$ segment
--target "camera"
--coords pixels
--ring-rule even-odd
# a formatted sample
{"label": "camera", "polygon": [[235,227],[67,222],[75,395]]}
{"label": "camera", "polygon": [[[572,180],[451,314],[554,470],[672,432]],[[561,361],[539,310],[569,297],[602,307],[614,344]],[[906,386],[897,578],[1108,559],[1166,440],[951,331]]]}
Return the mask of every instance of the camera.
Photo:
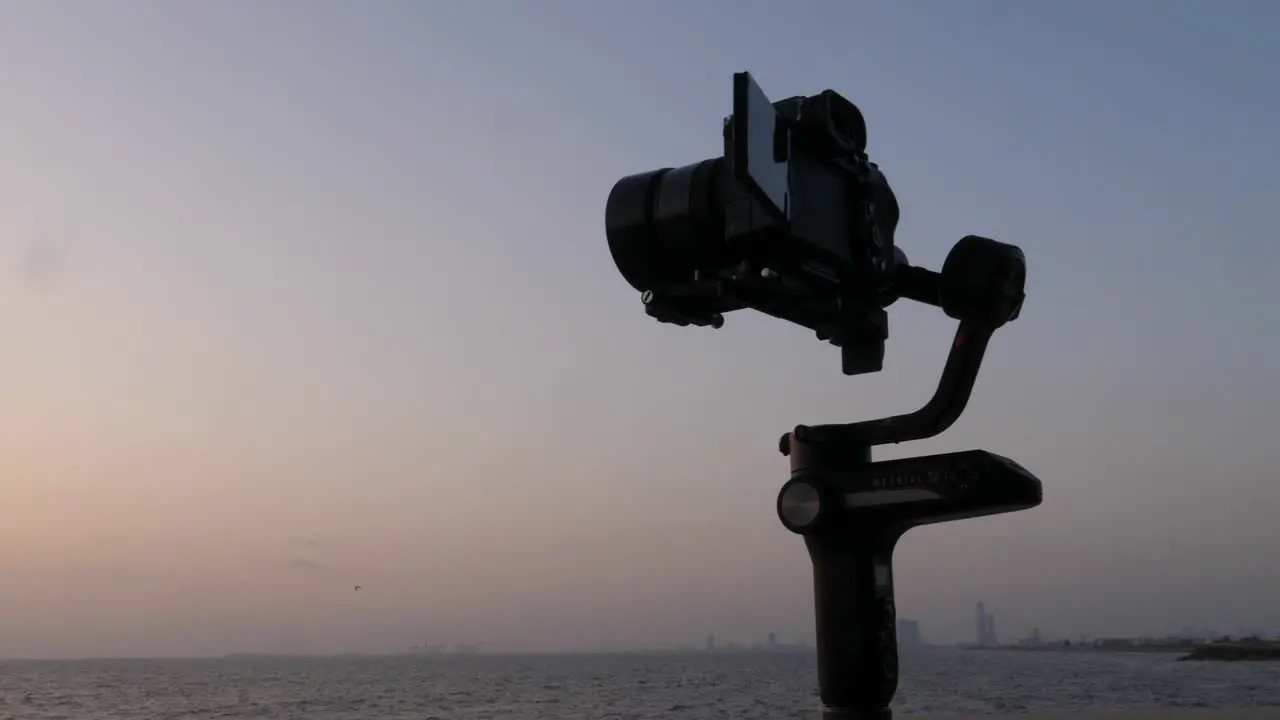
{"label": "camera", "polygon": [[949,284],[936,273],[912,266],[894,240],[901,209],[884,172],[867,156],[867,126],[860,108],[833,90],[771,102],[747,72],[733,77],[733,112],[723,123],[723,155],[677,168],[663,168],[624,177],[611,189],[606,207],[606,231],[611,254],[622,276],[640,293],[646,314],[664,323],[720,328],[728,311],[750,308],[813,330],[818,338],[841,348],[843,373],[851,375],[881,371],[888,332],[887,308],[901,297],[943,307],[953,317],[982,312],[1003,323],[1018,315],[1026,264],[1018,248],[971,235],[947,260],[954,269]]}

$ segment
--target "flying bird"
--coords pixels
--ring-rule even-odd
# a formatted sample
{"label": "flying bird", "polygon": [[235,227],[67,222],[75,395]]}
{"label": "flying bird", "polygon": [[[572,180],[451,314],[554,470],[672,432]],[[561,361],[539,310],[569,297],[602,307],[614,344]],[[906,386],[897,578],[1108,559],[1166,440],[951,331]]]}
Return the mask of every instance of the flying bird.
{"label": "flying bird", "polygon": [[360,591],[362,588],[362,586],[360,585],[355,585],[354,587],[354,591]]}

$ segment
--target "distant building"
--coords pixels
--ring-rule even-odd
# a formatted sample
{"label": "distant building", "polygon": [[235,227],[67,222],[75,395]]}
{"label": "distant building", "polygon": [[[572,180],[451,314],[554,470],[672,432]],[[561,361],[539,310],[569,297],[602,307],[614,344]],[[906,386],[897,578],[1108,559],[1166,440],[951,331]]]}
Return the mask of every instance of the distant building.
{"label": "distant building", "polygon": [[980,647],[993,647],[998,645],[995,628],[995,616],[986,611],[984,603],[980,601],[977,604],[975,613],[976,629],[976,644]]}
{"label": "distant building", "polygon": [[769,632],[767,640],[767,647],[770,649],[776,649],[778,645],[777,641],[776,634],[772,632]]}
{"label": "distant building", "polygon": [[715,650],[715,638],[714,633],[708,633],[705,643],[705,647],[706,651],[710,652]]}
{"label": "distant building", "polygon": [[897,634],[898,644],[900,648],[913,647],[918,647],[922,645],[922,640],[918,621],[905,618],[897,618]]}

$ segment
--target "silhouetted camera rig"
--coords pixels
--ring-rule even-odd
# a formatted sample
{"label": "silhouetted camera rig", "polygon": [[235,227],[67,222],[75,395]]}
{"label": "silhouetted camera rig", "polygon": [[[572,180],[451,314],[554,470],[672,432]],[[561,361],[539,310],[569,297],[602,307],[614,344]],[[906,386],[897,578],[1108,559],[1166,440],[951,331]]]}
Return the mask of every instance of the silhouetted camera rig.
{"label": "silhouetted camera rig", "polygon": [[849,424],[800,426],[781,438],[780,451],[790,457],[791,477],[778,493],[777,510],[783,526],[803,537],[813,564],[820,696],[826,720],[888,718],[899,675],[891,556],[899,538],[913,526],[1029,509],[1042,501],[1042,482],[1012,460],[981,450],[872,463],[870,447],[936,436],[954,423],[968,402],[986,347],[994,331],[1018,316],[1024,299],[1026,260],[1019,247],[972,235],[962,238],[950,252],[940,273],[912,266],[893,242],[900,209],[886,178],[866,154],[867,128],[859,108],[832,90],[771,103],[747,72],[734,75],[733,114],[724,121],[724,157],[628,176],[615,183],[606,205],[606,228],[611,253],[623,277],[640,292],[647,315],[667,324],[721,327],[727,312],[748,307],[806,327],[841,349],[844,375],[881,371],[888,328],[886,309],[901,297],[935,306],[960,323],[933,399],[915,413]]}

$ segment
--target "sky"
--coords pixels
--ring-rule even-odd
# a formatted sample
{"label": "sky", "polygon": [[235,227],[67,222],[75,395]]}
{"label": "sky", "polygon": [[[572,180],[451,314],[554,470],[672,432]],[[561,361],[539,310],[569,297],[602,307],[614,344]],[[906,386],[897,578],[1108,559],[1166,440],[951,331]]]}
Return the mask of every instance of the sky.
{"label": "sky", "polygon": [[1033,511],[915,529],[896,552],[897,607],[936,642],[969,639],[978,599],[996,614],[1000,636],[1163,633],[1186,627],[1278,628],[1280,370],[1271,359],[1280,348],[1280,257],[1270,203],[1280,192],[1279,100],[1273,87],[1280,6],[1263,2],[803,2],[386,1],[83,4],[46,0],[0,5],[0,656],[44,657],[399,650],[420,642],[475,643],[494,649],[565,649],[698,643],[709,630],[728,641],[813,635],[811,568],[801,540],[781,527],[773,503],[788,470],[776,437],[798,423],[852,421],[912,410],[932,393],[953,327],[936,308],[895,304],[884,373],[844,378],[837,351],[803,329],[744,310],[718,331],[656,324],[614,268],[604,236],[604,199],[619,177],[719,155],[721,119],[731,111],[732,73],[748,69],[773,99],[834,89],[861,107],[869,124],[869,153],[890,178],[904,212],[896,239],[914,263],[938,268],[956,239],[974,233],[1021,245],[1030,265],[1023,317],[995,335],[967,413],[940,438],[878,450],[880,457],[981,448],[1012,457],[1043,479],[1045,503]]}

